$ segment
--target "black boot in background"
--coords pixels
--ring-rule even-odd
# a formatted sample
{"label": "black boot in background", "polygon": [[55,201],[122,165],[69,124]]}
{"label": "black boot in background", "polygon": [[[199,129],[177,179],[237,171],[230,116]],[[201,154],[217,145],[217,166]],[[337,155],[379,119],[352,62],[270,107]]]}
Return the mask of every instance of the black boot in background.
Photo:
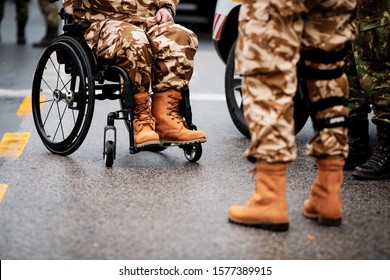
{"label": "black boot in background", "polygon": [[18,21],[17,24],[17,44],[20,45],[24,45],[26,44],[25,31],[26,21]]}
{"label": "black boot in background", "polygon": [[48,26],[47,29],[46,34],[43,39],[39,42],[33,43],[33,47],[45,47],[49,45],[58,35],[58,26]]}
{"label": "black boot in background", "polygon": [[374,150],[373,154],[366,163],[360,166],[356,167],[352,174],[354,178],[359,179],[374,180],[378,180],[390,178],[390,125],[377,125],[377,131],[378,143]]}
{"label": "black boot in background", "polygon": [[349,151],[348,156],[345,163],[344,170],[354,170],[358,166],[362,165],[370,158],[371,154],[371,149],[369,144],[370,140],[369,133],[369,125],[368,114],[366,119],[354,119],[356,120],[351,119],[350,125],[348,131]]}

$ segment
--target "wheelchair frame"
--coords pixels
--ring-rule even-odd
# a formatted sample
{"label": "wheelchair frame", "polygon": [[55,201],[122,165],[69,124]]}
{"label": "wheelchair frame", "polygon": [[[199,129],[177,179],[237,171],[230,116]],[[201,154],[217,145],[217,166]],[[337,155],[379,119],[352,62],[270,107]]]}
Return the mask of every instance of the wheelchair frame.
{"label": "wheelchair frame", "polygon": [[[202,154],[202,148],[201,143],[197,143],[181,145],[164,145],[140,149],[135,148],[133,127],[134,113],[134,102],[133,83],[128,74],[124,69],[116,65],[113,61],[96,56],[84,40],[84,33],[89,26],[90,22],[74,22],[72,15],[65,13],[63,7],[59,14],[64,23],[63,29],[64,33],[54,40],[43,52],[38,62],[33,79],[32,92],[32,110],[35,127],[45,147],[54,154],[65,156],[73,153],[79,148],[85,139],[92,121],[95,100],[120,100],[121,110],[109,113],[107,117],[107,124],[104,129],[103,158],[107,167],[112,167],[116,154],[116,134],[115,120],[123,120],[129,132],[129,151],[131,155],[143,150],[158,152],[164,150],[169,146],[178,146],[182,149],[187,160],[194,163],[199,160]],[[196,130],[196,126],[192,122],[192,115],[188,88],[182,94],[182,99],[179,106],[179,110],[189,129]],[[111,133],[114,138],[109,140]],[[56,77],[52,77],[53,71]],[[122,88],[124,94],[120,93]]]}

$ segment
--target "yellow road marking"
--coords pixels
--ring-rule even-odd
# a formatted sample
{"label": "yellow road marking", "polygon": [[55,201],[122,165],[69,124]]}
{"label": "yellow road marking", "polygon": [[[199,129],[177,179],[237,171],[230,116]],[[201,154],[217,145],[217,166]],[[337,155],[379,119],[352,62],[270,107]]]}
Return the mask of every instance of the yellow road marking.
{"label": "yellow road marking", "polygon": [[[32,114],[31,97],[32,96],[26,96],[23,100],[17,112],[18,115]],[[42,94],[40,97],[40,106],[42,107],[44,99],[44,97]]]}
{"label": "yellow road marking", "polygon": [[23,100],[17,112],[17,115],[30,114],[32,113],[31,102],[31,98],[30,96],[26,96]]}
{"label": "yellow road marking", "polygon": [[8,186],[7,184],[0,184],[0,204],[7,190]]}
{"label": "yellow road marking", "polygon": [[25,146],[30,136],[30,133],[26,132],[24,133],[5,133],[0,143],[0,157],[19,157],[22,153]]}

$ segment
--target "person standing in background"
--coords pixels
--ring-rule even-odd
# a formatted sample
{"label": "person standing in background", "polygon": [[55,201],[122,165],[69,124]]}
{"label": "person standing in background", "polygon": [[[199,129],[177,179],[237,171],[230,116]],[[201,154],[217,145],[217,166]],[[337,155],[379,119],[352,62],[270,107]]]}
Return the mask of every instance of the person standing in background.
{"label": "person standing in background", "polygon": [[[16,21],[17,25],[17,44],[20,45],[25,45],[26,41],[25,33],[25,29],[28,18],[28,8],[29,0],[15,0]],[[1,29],[1,24],[4,14],[4,10],[5,0],[0,0],[0,27]],[[0,43],[1,41],[1,32],[0,34]]]}
{"label": "person standing in background", "polygon": [[41,41],[33,43],[33,47],[45,47],[51,43],[51,41],[55,39],[58,35],[59,22],[58,7],[56,3],[50,3],[49,0],[39,0],[39,3],[40,9],[44,17],[46,28],[46,32],[45,36],[41,39]]}
{"label": "person standing in background", "polygon": [[371,112],[370,102],[368,96],[364,92],[364,90],[361,86],[357,72],[355,59],[352,48],[352,42],[348,46],[345,58],[345,72],[347,76],[350,87],[350,93],[348,102],[349,114],[348,141],[349,147],[349,151],[344,168],[344,170],[353,170],[358,166],[364,164],[370,157],[372,153],[370,145],[369,126],[368,114]]}
{"label": "person standing in background", "polygon": [[[353,53],[356,64],[356,70],[355,74],[352,73],[350,80],[354,79],[359,81],[359,83],[355,82],[351,89],[351,97],[349,103],[351,123],[349,137],[349,141],[351,148],[349,156],[350,160],[346,160],[350,165],[350,169],[354,169],[352,176],[357,179],[372,180],[377,180],[390,178],[390,47],[390,0],[357,0],[357,16],[355,20],[357,27],[357,39],[352,43]],[[369,133],[368,114],[371,110],[370,103],[373,111],[372,123],[376,126],[376,134],[378,142],[371,156],[369,142]]]}

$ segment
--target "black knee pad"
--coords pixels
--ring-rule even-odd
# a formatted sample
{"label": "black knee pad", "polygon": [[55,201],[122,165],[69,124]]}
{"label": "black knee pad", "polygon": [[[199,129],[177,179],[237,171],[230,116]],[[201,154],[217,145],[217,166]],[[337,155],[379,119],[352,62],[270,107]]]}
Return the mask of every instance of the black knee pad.
{"label": "black knee pad", "polygon": [[346,97],[333,96],[323,99],[321,99],[313,103],[310,100],[306,84],[306,80],[332,80],[341,77],[344,73],[344,68],[340,66],[333,69],[328,69],[324,70],[311,67],[306,65],[305,61],[309,61],[313,63],[324,64],[335,64],[341,61],[343,61],[347,51],[347,47],[344,47],[342,50],[329,52],[319,49],[311,49],[302,52],[302,62],[299,67],[301,78],[301,91],[309,109],[310,114],[313,121],[314,130],[320,130],[324,128],[343,127],[348,127],[348,116],[344,115],[340,115],[328,118],[319,119],[315,117],[317,113],[328,108],[340,105],[346,107],[348,106],[348,101]]}
{"label": "black knee pad", "polygon": [[338,67],[333,69],[327,70],[316,69],[306,65],[304,61],[309,61],[313,63],[324,64],[335,64],[341,61],[343,61],[347,53],[348,46],[344,46],[344,48],[338,51],[332,51],[328,52],[320,49],[312,49],[304,50],[301,55],[301,59],[303,62],[301,67],[302,69],[302,78],[306,80],[330,80],[338,78],[342,76],[344,72],[344,67]]}

